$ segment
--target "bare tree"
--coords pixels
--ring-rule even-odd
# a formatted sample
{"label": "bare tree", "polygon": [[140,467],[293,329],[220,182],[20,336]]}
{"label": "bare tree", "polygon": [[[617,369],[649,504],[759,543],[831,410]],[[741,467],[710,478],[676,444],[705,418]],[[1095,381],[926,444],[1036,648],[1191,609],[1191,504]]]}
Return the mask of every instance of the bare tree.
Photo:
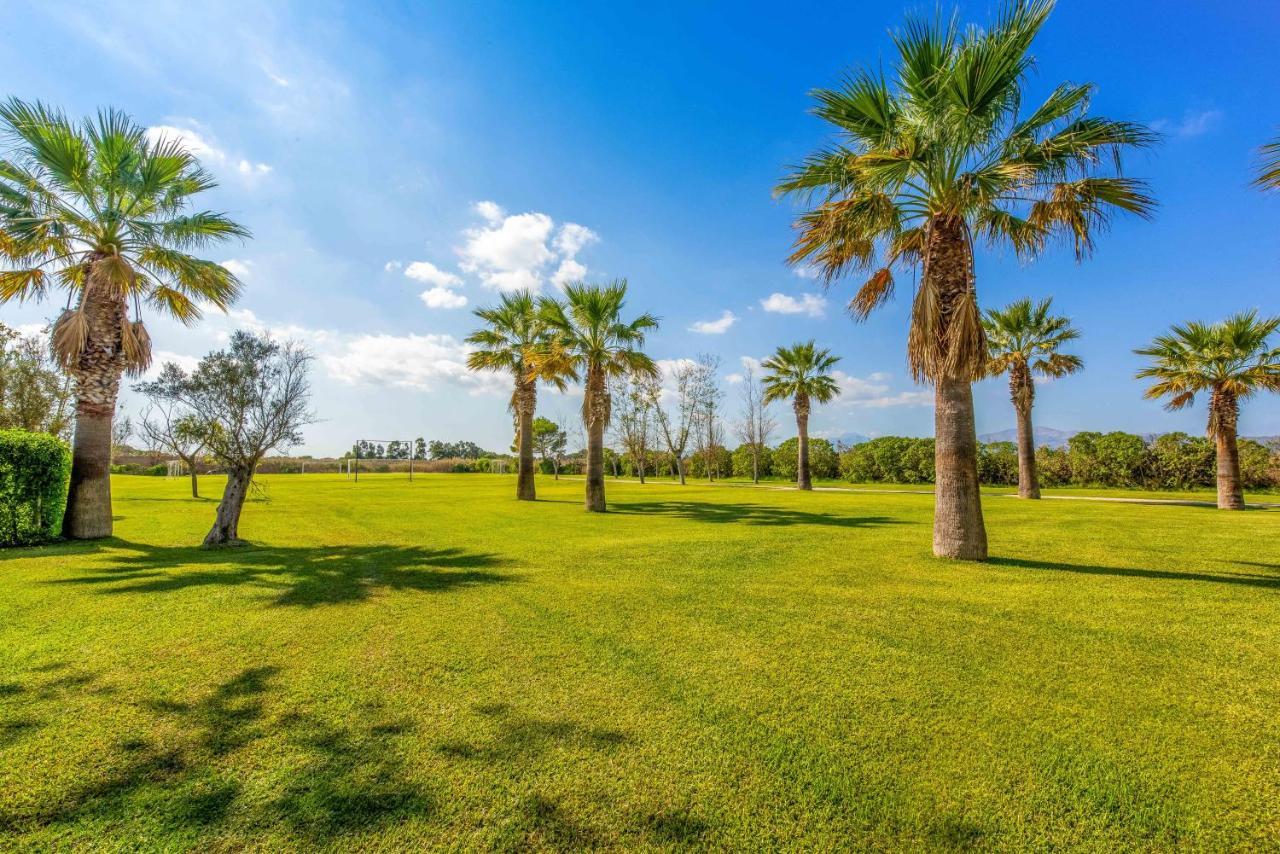
{"label": "bare tree", "polygon": [[724,437],[721,410],[724,394],[719,384],[718,372],[721,359],[717,356],[701,353],[694,362],[694,374],[692,382],[692,391],[694,399],[695,451],[704,455],[708,480],[714,480],[716,472],[715,449],[723,445]]}
{"label": "bare tree", "polygon": [[266,453],[301,443],[301,427],[316,421],[309,408],[310,388],[307,376],[311,355],[296,343],[277,343],[268,337],[237,330],[227,349],[208,354],[182,383],[177,401],[191,413],[193,433],[204,441],[210,455],[227,469],[227,483],[216,513],[214,524],[203,542],[207,546],[238,544],[238,521],[257,466]]}
{"label": "bare tree", "polygon": [[112,425],[111,442],[112,460],[122,452],[129,450],[128,441],[134,434],[134,425],[130,416],[122,413],[116,417]]}
{"label": "bare tree", "polygon": [[197,468],[205,443],[192,412],[182,403],[181,395],[188,378],[175,363],[165,363],[156,380],[135,385],[133,389],[148,398],[149,404],[138,427],[139,434],[150,449],[177,457],[188,470],[193,499],[199,497]]}
{"label": "bare tree", "polygon": [[641,483],[645,483],[645,468],[649,449],[654,439],[654,407],[642,381],[626,374],[612,380],[611,394],[613,402],[613,427],[615,434],[625,453],[629,454],[635,462],[637,473]]}
{"label": "bare tree", "polygon": [[749,447],[752,457],[752,475],[753,483],[759,483],[761,451],[767,446],[770,435],[776,427],[776,423],[764,398],[764,388],[757,376],[754,365],[747,363],[744,368],[741,394],[743,407],[741,420],[737,423],[737,434],[740,440]]}
{"label": "bare tree", "polygon": [[685,473],[683,461],[695,421],[695,403],[694,388],[695,364],[685,361],[679,361],[667,373],[667,380],[672,386],[671,391],[675,406],[669,411],[664,404],[664,390],[661,382],[654,378],[642,379],[643,392],[650,402],[654,414],[657,430],[671,457],[672,467],[681,485],[685,485]]}

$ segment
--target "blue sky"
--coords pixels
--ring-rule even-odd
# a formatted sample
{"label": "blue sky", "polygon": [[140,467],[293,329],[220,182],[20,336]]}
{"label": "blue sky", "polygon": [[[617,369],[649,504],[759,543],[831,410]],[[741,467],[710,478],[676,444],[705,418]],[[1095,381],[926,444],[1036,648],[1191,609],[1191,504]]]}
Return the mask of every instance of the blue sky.
{"label": "blue sky", "polygon": [[[630,279],[632,309],[656,312],[664,322],[648,348],[660,360],[717,353],[729,374],[778,345],[812,337],[843,356],[845,395],[814,418],[819,434],[931,434],[931,394],[913,385],[905,371],[908,295],[860,325],[843,313],[849,285],[826,292],[784,267],[795,207],[770,197],[781,171],[825,140],[827,130],[807,113],[809,88],[834,84],[845,69],[889,59],[888,33],[912,6],[900,2],[749,4],[398,3],[51,3],[18,5],[5,16],[4,40],[30,49],[0,52],[6,92],[85,114],[105,104],[124,108],[142,124],[185,136],[222,182],[208,204],[234,213],[256,236],[216,256],[243,273],[246,295],[229,317],[213,316],[192,331],[150,317],[156,350],[187,364],[245,324],[303,340],[316,352],[315,407],[323,421],[309,429],[305,450],[336,453],[360,436],[471,439],[498,449],[511,441],[505,378],[470,376],[461,365],[473,308],[493,301],[499,287],[534,281],[548,294],[566,276]],[[1280,312],[1280,196],[1266,197],[1247,186],[1253,150],[1280,130],[1273,57],[1280,7],[1272,3],[1063,1],[1037,44],[1033,97],[1066,80],[1095,82],[1097,114],[1152,123],[1166,135],[1157,150],[1130,159],[1126,172],[1149,180],[1162,206],[1154,222],[1120,220],[1083,265],[1061,249],[1028,266],[986,251],[978,259],[978,290],[984,307],[1049,294],[1080,326],[1084,374],[1040,387],[1036,422],[1063,429],[1203,432],[1204,407],[1173,415],[1142,399],[1132,350],[1177,320],[1214,319],[1245,307]],[[1005,384],[989,380],[977,388],[980,433],[1013,425]],[[1280,433],[1280,398],[1249,402],[1240,425],[1245,434]],[[37,324],[56,309],[28,304],[0,306],[0,321]],[[579,398],[543,394],[543,411],[573,418]],[[992,3],[962,3],[964,18],[984,21]],[[794,433],[789,411],[778,409],[779,439]],[[738,397],[726,382],[731,416]]]}

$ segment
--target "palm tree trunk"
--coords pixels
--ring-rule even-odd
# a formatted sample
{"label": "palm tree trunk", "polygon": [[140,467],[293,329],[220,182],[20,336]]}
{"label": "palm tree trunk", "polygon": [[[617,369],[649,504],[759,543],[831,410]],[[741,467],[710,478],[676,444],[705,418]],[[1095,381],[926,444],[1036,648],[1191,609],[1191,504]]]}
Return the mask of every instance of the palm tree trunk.
{"label": "palm tree trunk", "polygon": [[110,471],[112,448],[112,425],[124,363],[120,345],[122,325],[127,319],[127,308],[124,296],[91,269],[80,309],[88,322],[84,349],[69,371],[75,380],[76,412],[72,467],[66,512],[63,523],[63,536],[72,539],[92,539],[108,537],[112,534],[112,513]]}
{"label": "palm tree trunk", "polygon": [[587,459],[585,509],[590,512],[606,512],[604,467],[605,391],[603,374],[595,367],[588,370],[583,412],[586,416],[587,448]]}
{"label": "palm tree trunk", "polygon": [[1017,431],[1019,478],[1019,497],[1026,499],[1040,499],[1041,495],[1036,467],[1035,448],[1031,406],[1017,408]]}
{"label": "palm tree trunk", "polygon": [[936,556],[970,560],[985,560],[987,556],[987,541],[981,506],[977,464],[977,442],[971,383],[966,379],[946,378],[935,384],[935,452],[936,486],[933,549]]}
{"label": "palm tree trunk", "polygon": [[222,498],[217,508],[214,524],[203,542],[203,546],[213,546],[232,545],[240,542],[238,535],[238,523],[252,478],[252,469],[236,468],[228,472],[227,481]]}
{"label": "palm tree trunk", "polygon": [[808,424],[809,410],[808,401],[797,398],[795,406],[797,419],[798,435],[797,488],[801,490],[812,490],[809,460],[809,447]]}
{"label": "palm tree trunk", "polygon": [[532,425],[536,406],[536,386],[534,382],[517,380],[516,401],[518,413],[518,448],[519,452],[517,494],[517,500],[536,501],[536,492],[534,470],[533,429]]}
{"label": "palm tree trunk", "polygon": [[1245,508],[1239,462],[1237,435],[1234,425],[1220,428],[1215,436],[1216,460],[1217,505],[1219,509],[1240,510]]}
{"label": "palm tree trunk", "polygon": [[[980,375],[985,362],[986,350],[974,285],[973,257],[966,224],[957,217],[937,217],[929,222],[922,285],[918,292],[909,344],[913,364],[935,384],[935,459],[936,477],[933,549],[936,556],[970,560],[986,560],[988,551],[977,472],[977,442],[971,383]],[[930,316],[934,319],[932,330],[921,322]]]}

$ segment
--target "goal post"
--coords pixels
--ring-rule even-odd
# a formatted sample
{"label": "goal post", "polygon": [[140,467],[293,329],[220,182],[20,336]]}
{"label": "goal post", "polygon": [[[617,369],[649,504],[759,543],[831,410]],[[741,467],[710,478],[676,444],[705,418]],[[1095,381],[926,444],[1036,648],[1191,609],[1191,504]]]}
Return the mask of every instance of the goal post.
{"label": "goal post", "polygon": [[[420,460],[416,455],[416,448],[413,440],[395,439],[391,440],[373,439],[358,439],[353,447],[353,456],[347,459],[346,470],[347,478],[354,482],[358,482],[363,464],[367,474],[372,472],[373,465],[381,463],[387,464],[388,470],[393,466],[405,464],[410,482],[414,480],[414,462]],[[396,451],[395,455],[388,455],[387,451]]]}

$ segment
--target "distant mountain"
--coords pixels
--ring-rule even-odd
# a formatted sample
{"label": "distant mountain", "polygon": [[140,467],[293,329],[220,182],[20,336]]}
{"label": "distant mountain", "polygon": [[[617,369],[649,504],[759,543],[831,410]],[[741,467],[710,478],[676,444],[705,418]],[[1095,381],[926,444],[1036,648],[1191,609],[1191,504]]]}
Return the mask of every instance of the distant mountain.
{"label": "distant mountain", "polygon": [[847,447],[864,443],[870,440],[870,437],[862,434],[850,432],[831,439],[834,444],[840,444]]}
{"label": "distant mountain", "polygon": [[[1054,448],[1061,448],[1066,446],[1069,439],[1079,431],[1065,431],[1050,427],[1035,426],[1034,431],[1034,443],[1035,447],[1048,446]],[[1017,432],[1014,428],[985,434],[978,435],[979,441],[984,443],[1003,442],[1017,442]]]}

